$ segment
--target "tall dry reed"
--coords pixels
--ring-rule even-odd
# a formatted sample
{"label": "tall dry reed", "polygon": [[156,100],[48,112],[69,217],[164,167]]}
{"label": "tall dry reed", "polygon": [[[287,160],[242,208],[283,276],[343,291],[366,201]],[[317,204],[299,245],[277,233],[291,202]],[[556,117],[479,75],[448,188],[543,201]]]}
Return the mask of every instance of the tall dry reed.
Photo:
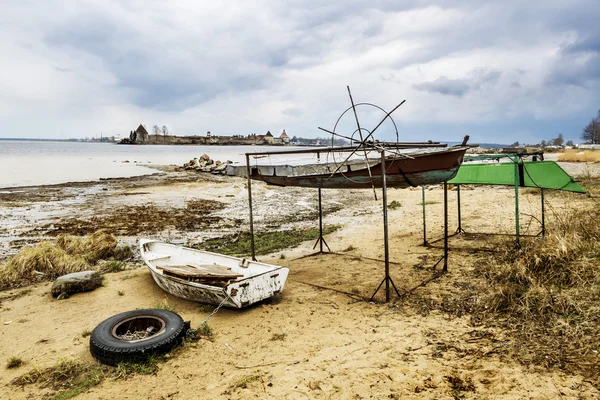
{"label": "tall dry reed", "polygon": [[567,150],[559,156],[558,161],[567,162],[600,162],[600,150],[579,150],[574,149],[570,150]]}
{"label": "tall dry reed", "polygon": [[119,246],[116,238],[105,231],[100,230],[84,238],[80,238],[63,235],[59,236],[55,242],[47,241],[40,242],[36,246],[23,248],[19,253],[9,259],[4,265],[0,265],[0,288],[23,286],[33,282],[53,279],[64,274],[92,269],[96,269],[96,264],[99,260],[110,259],[122,260],[131,257],[132,251],[128,246]]}
{"label": "tall dry reed", "polygon": [[481,315],[485,315],[496,321],[503,321],[504,325],[513,331],[518,340],[513,348],[522,360],[586,372],[600,381],[600,375],[588,366],[600,361],[598,357],[600,331],[600,209],[578,210],[553,215],[550,234],[544,238],[526,241],[521,248],[505,248],[487,258],[476,271],[484,280],[474,310]]}

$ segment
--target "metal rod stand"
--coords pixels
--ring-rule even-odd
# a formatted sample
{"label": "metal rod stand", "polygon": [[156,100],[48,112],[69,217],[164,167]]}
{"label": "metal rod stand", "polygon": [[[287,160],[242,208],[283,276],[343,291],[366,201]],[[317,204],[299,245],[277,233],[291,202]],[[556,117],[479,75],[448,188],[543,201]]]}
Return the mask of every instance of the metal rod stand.
{"label": "metal rod stand", "polygon": [[247,179],[249,207],[250,232],[251,240],[251,256],[253,261],[257,261],[255,255],[255,240],[254,236],[253,215],[252,203],[251,184],[251,170],[249,158],[249,154],[246,154],[247,174]]}
{"label": "metal rod stand", "polygon": [[422,204],[423,224],[423,244],[424,246],[428,246],[427,236],[426,229],[426,214],[425,193],[425,188],[423,184],[422,186]]}
{"label": "metal rod stand", "polygon": [[520,182],[519,173],[519,158],[515,155],[514,164],[514,176],[515,198],[515,216],[516,234],[516,246],[520,248],[520,236],[519,213],[519,186]]}
{"label": "metal rod stand", "polygon": [[542,237],[545,237],[546,232],[545,221],[545,199],[544,188],[541,188],[541,223],[542,227],[541,234]]}
{"label": "metal rod stand", "polygon": [[323,243],[327,248],[329,253],[331,250],[325,240],[323,236],[323,230],[322,207],[322,189],[318,187],[318,195],[319,217],[319,236],[313,247],[313,251],[319,244],[319,253],[325,253],[323,250]]}
{"label": "metal rod stand", "polygon": [[389,245],[388,222],[386,175],[385,156],[385,151],[381,151],[382,181],[383,212],[384,236],[384,248],[385,270],[385,277],[371,297],[369,301],[372,301],[379,290],[385,281],[386,302],[389,302],[391,297],[390,286],[390,282],[399,298],[400,294],[389,274]]}
{"label": "metal rod stand", "polygon": [[457,234],[461,234],[466,233],[462,228],[461,208],[461,204],[460,185],[457,185],[457,209],[458,225],[457,229],[455,233]]}
{"label": "metal rod stand", "polygon": [[443,267],[442,272],[447,272],[448,266],[448,185],[445,181],[443,185],[444,191],[444,263]]}

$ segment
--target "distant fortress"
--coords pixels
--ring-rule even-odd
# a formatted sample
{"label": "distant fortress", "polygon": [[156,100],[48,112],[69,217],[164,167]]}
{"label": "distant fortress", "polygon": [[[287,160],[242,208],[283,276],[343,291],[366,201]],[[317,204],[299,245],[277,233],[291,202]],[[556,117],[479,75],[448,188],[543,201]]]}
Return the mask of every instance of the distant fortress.
{"label": "distant fortress", "polygon": [[121,140],[119,144],[152,144],[191,145],[270,145],[281,146],[290,144],[290,139],[284,129],[278,138],[274,137],[269,130],[265,135],[250,134],[246,135],[220,136],[212,135],[210,131],[204,136],[175,136],[155,134],[149,134],[145,127],[141,123],[136,130],[130,132],[129,137]]}

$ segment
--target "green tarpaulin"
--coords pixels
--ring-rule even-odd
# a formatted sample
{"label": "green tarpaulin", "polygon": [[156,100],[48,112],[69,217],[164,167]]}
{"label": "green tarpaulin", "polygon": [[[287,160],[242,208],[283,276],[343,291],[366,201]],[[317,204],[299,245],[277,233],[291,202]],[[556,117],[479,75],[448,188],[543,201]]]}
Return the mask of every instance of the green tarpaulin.
{"label": "green tarpaulin", "polygon": [[484,164],[462,164],[455,178],[447,183],[458,185],[458,184],[464,184],[515,185],[515,180],[518,179],[518,185],[522,187],[529,187],[560,190],[582,193],[587,193],[584,189],[554,161],[535,161],[533,162],[523,162],[516,165],[512,163]]}

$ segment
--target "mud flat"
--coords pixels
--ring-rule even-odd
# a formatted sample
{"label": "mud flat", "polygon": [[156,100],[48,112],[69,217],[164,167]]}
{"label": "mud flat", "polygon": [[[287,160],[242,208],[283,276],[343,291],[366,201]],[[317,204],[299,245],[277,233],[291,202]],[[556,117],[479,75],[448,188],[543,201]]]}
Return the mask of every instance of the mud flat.
{"label": "mud flat", "polygon": [[[467,303],[458,301],[464,294],[479,294],[478,268],[493,252],[511,245],[511,236],[463,235],[452,238],[448,274],[429,281],[437,273],[430,268],[441,255],[440,246],[422,247],[421,190],[389,190],[389,202],[397,204],[390,212],[391,274],[403,297],[388,304],[367,301],[383,277],[383,232],[380,201],[374,201],[370,190],[324,191],[325,225],[339,227],[325,238],[335,254],[312,255],[314,240],[261,256],[259,260],[290,267],[290,276],[282,296],[241,311],[222,309],[209,322],[215,337],[190,344],[159,365],[158,371],[150,375],[135,374],[124,379],[109,377],[79,397],[97,399],[126,398],[177,399],[200,398],[244,399],[251,398],[539,398],[598,398],[598,375],[577,366],[543,362],[544,357],[555,360],[559,351],[533,345],[507,326],[487,322]],[[133,245],[140,236],[200,247],[206,239],[231,238],[248,227],[247,193],[244,179],[172,170],[146,177],[3,190],[0,194],[0,238],[3,259],[23,246],[64,233],[83,236],[99,228],[110,230],[123,243]],[[24,288],[0,291],[0,369],[14,356],[25,363],[0,374],[0,382],[11,399],[50,397],[61,391],[40,384],[16,385],[10,382],[34,368],[50,367],[65,359],[93,363],[84,334],[110,315],[131,309],[169,305],[196,327],[213,309],[173,297],[160,290],[140,261],[133,260],[130,269],[105,275],[105,285],[93,292],[78,294],[65,301],[54,301],[49,293],[50,283],[40,283]],[[260,232],[317,228],[317,190],[268,187],[257,182],[253,186],[256,228]],[[514,189],[498,187],[465,188],[461,193],[463,228],[469,232],[513,233],[514,226]],[[549,228],[565,211],[597,208],[595,200],[569,193],[547,193]],[[438,186],[426,190],[428,234],[431,241],[442,236],[442,188]],[[540,197],[533,191],[523,191],[521,198],[521,224],[524,233],[535,234],[539,231]],[[590,165],[590,184],[596,185],[597,167]],[[456,210],[456,196],[450,191],[450,210]],[[451,231],[457,226],[456,213],[450,212]]]}

